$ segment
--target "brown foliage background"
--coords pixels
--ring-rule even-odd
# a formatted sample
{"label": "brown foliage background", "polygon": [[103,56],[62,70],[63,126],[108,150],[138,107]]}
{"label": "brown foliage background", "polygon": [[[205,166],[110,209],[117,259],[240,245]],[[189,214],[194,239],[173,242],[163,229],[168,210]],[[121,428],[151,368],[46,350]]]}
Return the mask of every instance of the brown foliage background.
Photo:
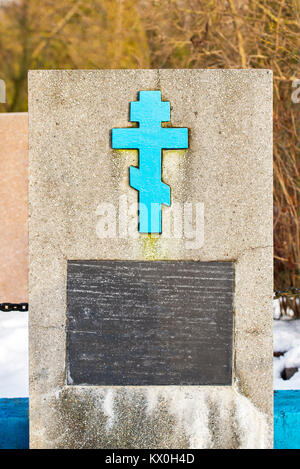
{"label": "brown foliage background", "polygon": [[[0,41],[1,77],[7,84],[7,105],[1,105],[1,111],[15,112],[27,110],[27,69],[58,68],[62,69],[119,68],[268,68],[273,70],[274,76],[274,241],[275,289],[282,290],[291,286],[300,287],[300,147],[299,143],[300,103],[293,102],[292,95],[300,102],[300,93],[292,87],[293,81],[300,78],[300,0],[99,0],[91,1],[20,0],[12,2],[2,1],[0,5]],[[284,310],[288,304],[300,315],[299,307],[293,297],[281,302]]]}

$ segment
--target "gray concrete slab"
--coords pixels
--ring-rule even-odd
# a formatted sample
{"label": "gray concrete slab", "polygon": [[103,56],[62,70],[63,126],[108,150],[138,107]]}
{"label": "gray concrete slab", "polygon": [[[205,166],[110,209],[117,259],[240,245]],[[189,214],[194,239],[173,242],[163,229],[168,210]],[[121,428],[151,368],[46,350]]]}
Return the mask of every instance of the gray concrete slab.
{"label": "gray concrete slab", "polygon": [[[272,447],[272,417],[273,407],[272,374],[272,74],[268,70],[107,70],[103,71],[34,71],[29,73],[30,167],[30,375],[31,448],[263,448]],[[67,264],[68,260],[154,260],[233,261],[235,269],[234,304],[233,381],[231,386],[72,386],[67,384],[66,351]],[[172,206],[163,208],[163,235],[137,234],[137,192],[129,186],[128,167],[139,163],[136,150],[111,150],[110,134],[112,128],[133,126],[128,121],[129,102],[136,100],[138,90],[162,90],[163,99],[171,101],[171,126],[189,128],[189,150],[163,151],[163,180],[171,186]]]}

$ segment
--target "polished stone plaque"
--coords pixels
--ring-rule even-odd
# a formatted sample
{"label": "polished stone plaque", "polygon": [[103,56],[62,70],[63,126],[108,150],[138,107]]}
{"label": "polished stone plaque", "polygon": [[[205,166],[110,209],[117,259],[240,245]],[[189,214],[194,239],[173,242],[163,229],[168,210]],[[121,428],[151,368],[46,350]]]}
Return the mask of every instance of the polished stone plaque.
{"label": "polished stone plaque", "polygon": [[67,382],[73,385],[231,385],[232,371],[233,295],[234,289],[234,265],[230,262],[158,261],[68,261],[67,282]]}

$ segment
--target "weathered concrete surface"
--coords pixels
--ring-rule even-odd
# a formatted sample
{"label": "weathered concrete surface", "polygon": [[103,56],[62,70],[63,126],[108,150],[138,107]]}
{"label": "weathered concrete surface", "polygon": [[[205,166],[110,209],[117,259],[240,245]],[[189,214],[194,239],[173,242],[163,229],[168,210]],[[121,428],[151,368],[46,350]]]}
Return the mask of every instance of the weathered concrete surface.
{"label": "weathered concrete surface", "polygon": [[[34,71],[29,74],[30,150],[30,279],[31,448],[87,447],[138,448],[142,447],[261,448],[272,446],[272,93],[272,74],[266,70],[133,70],[129,71]],[[232,387],[163,386],[159,387],[80,387],[66,386],[65,351],[66,290],[67,259],[193,260],[203,261],[228,260],[235,261],[235,314],[233,376]],[[172,239],[142,235],[112,239],[98,237],[99,203],[108,202],[117,205],[121,194],[126,194],[130,202],[137,202],[137,193],[128,186],[128,165],[137,163],[137,153],[133,151],[111,151],[110,132],[113,127],[129,127],[128,118],[129,101],[136,100],[138,90],[159,89],[172,106],[171,125],[190,128],[190,147],[188,151],[164,152],[163,180],[171,186],[172,203],[199,202],[204,204],[204,242],[193,248],[184,238]],[[168,209],[163,207],[163,221]]]}
{"label": "weathered concrete surface", "polygon": [[27,179],[28,159],[28,113],[14,113],[8,114],[0,113],[0,172],[1,176],[0,193],[0,302],[28,302],[28,245],[27,222],[28,217],[27,202],[27,189],[28,183]]}

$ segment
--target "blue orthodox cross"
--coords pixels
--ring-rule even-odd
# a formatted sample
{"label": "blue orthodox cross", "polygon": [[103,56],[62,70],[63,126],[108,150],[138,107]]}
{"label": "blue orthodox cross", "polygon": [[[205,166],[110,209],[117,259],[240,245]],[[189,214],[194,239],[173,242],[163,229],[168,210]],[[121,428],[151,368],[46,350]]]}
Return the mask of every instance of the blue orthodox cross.
{"label": "blue orthodox cross", "polygon": [[188,148],[188,128],[166,128],[161,127],[161,123],[170,121],[170,102],[161,101],[161,91],[139,91],[139,101],[130,103],[130,122],[139,122],[139,128],[115,129],[112,130],[112,148],[117,149],[139,149],[139,168],[130,166],[130,186],[139,191],[139,233],[161,233],[161,204],[170,205],[170,187],[166,184],[162,182],[162,149],[181,149]]}

